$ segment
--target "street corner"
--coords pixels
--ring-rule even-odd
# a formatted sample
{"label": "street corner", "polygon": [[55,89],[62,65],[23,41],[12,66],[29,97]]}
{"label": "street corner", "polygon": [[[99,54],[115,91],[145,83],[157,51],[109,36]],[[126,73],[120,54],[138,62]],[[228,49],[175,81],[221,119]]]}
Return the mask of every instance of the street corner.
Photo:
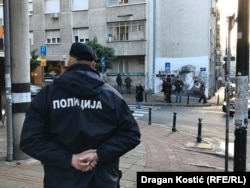
{"label": "street corner", "polygon": [[210,150],[212,150],[213,149],[212,144],[204,142],[205,141],[200,142],[196,142],[192,141],[194,142],[188,142],[183,145],[187,148],[199,149]]}
{"label": "street corner", "polygon": [[[202,153],[211,154],[216,156],[223,157],[225,156],[225,150],[220,144],[218,145],[208,141],[203,140],[199,142],[197,141],[190,141],[186,143],[184,143],[184,149],[191,151]],[[233,156],[229,151],[229,158],[232,158]]]}

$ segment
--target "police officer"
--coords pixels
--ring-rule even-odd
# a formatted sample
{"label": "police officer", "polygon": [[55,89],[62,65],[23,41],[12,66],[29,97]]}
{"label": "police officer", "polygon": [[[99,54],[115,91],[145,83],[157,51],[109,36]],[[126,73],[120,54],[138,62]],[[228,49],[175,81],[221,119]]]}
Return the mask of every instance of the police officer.
{"label": "police officer", "polygon": [[80,43],[73,43],[70,50],[67,70],[50,84],[44,87],[32,101],[25,118],[21,134],[20,143],[20,148],[31,157],[41,161],[44,167],[44,187],[65,188],[88,188],[92,187],[99,188],[115,188],[119,186],[119,178],[121,177],[119,169],[119,158],[124,154],[137,146],[140,142],[140,133],[138,125],[131,112],[126,102],[114,88],[103,82],[99,75],[95,70],[95,61],[97,61],[97,57],[94,51],[87,45]]}

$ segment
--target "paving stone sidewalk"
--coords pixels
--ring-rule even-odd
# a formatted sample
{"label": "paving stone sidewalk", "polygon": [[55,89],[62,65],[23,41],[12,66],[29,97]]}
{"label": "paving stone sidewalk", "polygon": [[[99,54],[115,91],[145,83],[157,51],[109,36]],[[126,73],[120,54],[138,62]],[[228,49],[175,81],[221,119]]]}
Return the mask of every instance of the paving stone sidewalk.
{"label": "paving stone sidewalk", "polygon": [[[141,144],[134,149],[122,156],[120,162],[120,169],[122,170],[123,174],[121,181],[121,188],[136,188],[136,173],[139,171],[151,171],[156,172],[160,171],[171,172],[225,172],[225,157],[224,150],[208,140],[204,139],[200,142],[197,142],[196,136],[180,131],[173,132],[171,128],[157,124],[149,125],[145,122],[138,120],[142,135],[141,140]],[[6,161],[7,143],[7,132],[6,127],[0,126],[0,188],[43,188],[43,168],[39,161],[33,159],[14,161],[10,162]],[[229,156],[228,163],[228,171],[233,171],[233,156]],[[214,96],[214,98],[209,100],[209,105],[221,105],[217,103],[218,96]],[[153,95],[148,98],[148,104],[153,104],[156,99]],[[127,101],[133,103],[134,101],[134,97],[124,95]],[[197,103],[196,99],[191,100],[192,104]]]}

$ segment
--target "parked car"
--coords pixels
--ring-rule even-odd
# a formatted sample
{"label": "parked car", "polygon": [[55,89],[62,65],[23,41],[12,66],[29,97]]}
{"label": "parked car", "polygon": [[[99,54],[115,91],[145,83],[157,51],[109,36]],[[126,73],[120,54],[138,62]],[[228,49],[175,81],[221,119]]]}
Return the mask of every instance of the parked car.
{"label": "parked car", "polygon": [[[229,114],[230,116],[234,116],[235,110],[235,97],[234,97],[230,99],[229,102]],[[223,102],[222,111],[226,113],[227,111],[227,102],[225,101]],[[248,103],[248,118],[250,118],[250,98],[249,96]]]}
{"label": "parked car", "polygon": [[42,86],[38,85],[31,84],[31,88],[30,89],[31,93],[31,97],[35,97],[39,91],[43,88]]}
{"label": "parked car", "polygon": [[231,82],[230,81],[229,93],[230,91],[230,96],[235,96],[236,88],[236,84]]}

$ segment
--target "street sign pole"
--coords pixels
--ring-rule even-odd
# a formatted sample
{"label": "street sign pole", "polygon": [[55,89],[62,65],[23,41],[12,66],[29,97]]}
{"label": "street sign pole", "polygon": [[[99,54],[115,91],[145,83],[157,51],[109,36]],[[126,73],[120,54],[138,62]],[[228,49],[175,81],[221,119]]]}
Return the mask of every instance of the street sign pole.
{"label": "street sign pole", "polygon": [[11,81],[12,76],[11,71],[12,73],[11,66],[12,66],[11,59],[10,39],[10,5],[8,0],[4,0],[4,17],[5,43],[5,83],[6,103],[6,114],[7,134],[7,156],[6,160],[8,161],[12,161],[13,159],[14,150],[13,145],[14,136],[13,132],[12,109],[12,79]]}
{"label": "street sign pole", "polygon": [[225,141],[225,172],[228,172],[228,153],[229,135],[229,116],[230,116],[229,112],[230,104],[229,106],[230,98],[230,92],[229,94],[230,86],[230,74],[231,70],[230,66],[231,62],[231,44],[230,46],[231,40],[231,31],[234,25],[235,17],[235,15],[233,15],[228,17],[227,18],[228,24],[227,49],[227,54],[226,71],[226,105],[227,103],[226,110],[226,124]]}
{"label": "street sign pole", "polygon": [[102,73],[102,77],[104,74],[104,68],[106,65],[106,61],[105,57],[102,57],[101,60]]}
{"label": "street sign pole", "polygon": [[41,55],[40,60],[40,66],[42,66],[42,74],[43,76],[42,83],[44,83],[44,68],[47,64],[47,59],[46,54],[47,56],[47,50],[46,46],[41,46],[40,49],[40,57]]}

